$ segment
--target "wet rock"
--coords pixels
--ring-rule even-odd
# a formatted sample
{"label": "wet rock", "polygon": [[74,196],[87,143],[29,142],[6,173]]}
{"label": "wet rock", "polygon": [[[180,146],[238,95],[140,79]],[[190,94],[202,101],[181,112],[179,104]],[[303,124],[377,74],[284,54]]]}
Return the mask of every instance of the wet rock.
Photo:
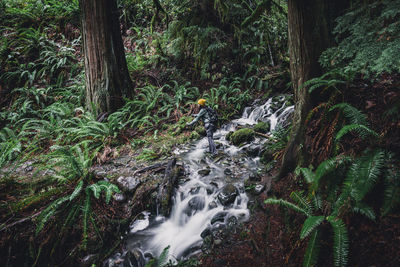
{"label": "wet rock", "polygon": [[132,250],[127,252],[124,262],[124,267],[126,266],[130,266],[139,267],[144,266],[145,262],[144,256],[142,252],[138,249],[132,249]]}
{"label": "wet rock", "polygon": [[208,208],[211,209],[217,208],[218,205],[217,204],[215,201],[213,201],[209,203]]}
{"label": "wet rock", "polygon": [[270,130],[270,123],[268,122],[260,122],[254,126],[253,130],[256,132],[262,133],[264,134],[269,132]]}
{"label": "wet rock", "polygon": [[115,194],[113,194],[113,199],[118,202],[123,202],[127,199],[126,198],[123,194],[117,193]]}
{"label": "wet rock", "polygon": [[200,235],[202,239],[203,238],[204,239],[206,237],[211,235],[212,233],[211,229],[208,227],[206,229],[202,231]]}
{"label": "wet rock", "polygon": [[218,186],[217,182],[213,181],[209,183],[211,184],[209,185],[215,186],[213,187],[218,188]]}
{"label": "wet rock", "polygon": [[243,129],[238,130],[233,133],[230,138],[230,141],[236,146],[240,146],[241,144],[248,143],[254,140],[254,131],[251,129],[247,128],[243,128]]}
{"label": "wet rock", "polygon": [[133,177],[130,177],[120,176],[117,180],[118,185],[121,187],[123,191],[131,192],[135,191],[138,186],[140,183],[141,182],[137,179]]}
{"label": "wet rock", "polygon": [[207,194],[210,195],[213,193],[215,192],[213,191],[215,191],[213,186],[208,186],[206,189]]}
{"label": "wet rock", "polygon": [[157,202],[159,213],[165,215],[165,216],[169,215],[171,208],[171,201],[174,194],[174,189],[180,176],[182,176],[184,172],[182,166],[176,165],[176,157],[168,162],[167,166],[165,170],[164,178],[159,187],[157,198]]}
{"label": "wet rock", "polygon": [[249,180],[252,181],[261,181],[261,177],[259,173],[255,172],[251,172],[249,175]]}
{"label": "wet rock", "polygon": [[225,175],[231,175],[233,173],[231,169],[225,169],[224,172]]}
{"label": "wet rock", "polygon": [[198,194],[200,190],[200,186],[192,188],[191,188],[189,192],[192,196],[193,195]]}
{"label": "wet rock", "polygon": [[257,195],[261,194],[265,189],[266,188],[264,184],[257,184],[254,189],[254,194]]}
{"label": "wet rock", "polygon": [[185,210],[185,215],[186,213],[189,217],[190,216],[194,214],[198,211],[202,210],[205,206],[205,198],[202,196],[196,196],[194,197],[193,197],[189,200],[188,205]]}
{"label": "wet rock", "polygon": [[211,224],[215,224],[217,222],[224,222],[225,218],[225,217],[227,214],[227,212],[220,212],[215,215],[214,216],[211,220]]}
{"label": "wet rock", "polygon": [[234,202],[238,194],[238,191],[236,187],[232,184],[226,184],[218,195],[218,198],[221,203],[225,206],[230,204]]}
{"label": "wet rock", "polygon": [[259,156],[261,150],[261,146],[256,144],[252,144],[247,147],[246,146],[245,152],[248,156],[252,157],[256,157]]}
{"label": "wet rock", "polygon": [[229,229],[234,229],[238,224],[238,219],[234,216],[230,216],[227,220],[226,228],[227,227]]}
{"label": "wet rock", "polygon": [[208,175],[211,171],[210,169],[201,169],[203,170],[199,170],[198,173],[200,176],[204,176],[203,177]]}

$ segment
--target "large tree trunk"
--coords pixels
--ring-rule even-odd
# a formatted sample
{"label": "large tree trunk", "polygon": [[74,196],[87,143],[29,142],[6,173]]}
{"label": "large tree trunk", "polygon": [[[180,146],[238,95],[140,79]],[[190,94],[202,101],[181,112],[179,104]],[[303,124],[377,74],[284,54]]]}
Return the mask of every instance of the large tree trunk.
{"label": "large tree trunk", "polygon": [[123,105],[123,98],[131,96],[132,89],[132,82],[128,72],[120,28],[116,0],[80,0],[82,16],[82,35],[85,58],[86,88],[86,103],[88,108],[98,114],[109,112],[113,112]]}
{"label": "large tree trunk", "polygon": [[304,82],[321,74],[321,68],[317,60],[321,54],[328,46],[330,42],[328,23],[327,0],[288,0],[288,29],[291,77],[294,91],[295,103],[295,109],[293,119],[291,140],[287,146],[283,160],[282,167],[278,178],[281,178],[294,169],[297,163],[305,163],[307,160],[307,154],[304,147],[306,125],[305,123],[307,115],[318,99],[318,95],[311,98],[307,87],[303,86]]}

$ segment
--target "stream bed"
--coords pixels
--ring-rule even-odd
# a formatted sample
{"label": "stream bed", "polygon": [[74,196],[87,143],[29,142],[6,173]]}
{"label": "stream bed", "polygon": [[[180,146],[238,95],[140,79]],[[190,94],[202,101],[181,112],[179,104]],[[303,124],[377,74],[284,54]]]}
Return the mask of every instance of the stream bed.
{"label": "stream bed", "polygon": [[[278,96],[263,102],[258,100],[250,107],[245,108],[241,117],[224,125],[214,133],[214,138],[218,151],[218,155],[213,157],[208,153],[208,142],[206,137],[174,151],[175,156],[185,170],[184,179],[179,180],[179,185],[174,191],[171,210],[169,217],[144,211],[131,223],[129,232],[124,238],[124,251],[115,254],[105,262],[104,266],[135,266],[142,267],[151,259],[159,256],[168,247],[168,259],[173,262],[188,258],[201,252],[205,238],[224,227],[229,227],[247,221],[250,215],[248,207],[249,199],[245,189],[245,180],[256,180],[264,166],[260,161],[260,150],[267,139],[256,135],[253,141],[238,147],[231,144],[227,139],[227,135],[241,127],[251,127],[260,122],[268,122],[270,126],[270,132],[285,124],[293,109],[287,100],[287,96]],[[259,184],[253,189],[257,192],[264,190],[265,185]]]}

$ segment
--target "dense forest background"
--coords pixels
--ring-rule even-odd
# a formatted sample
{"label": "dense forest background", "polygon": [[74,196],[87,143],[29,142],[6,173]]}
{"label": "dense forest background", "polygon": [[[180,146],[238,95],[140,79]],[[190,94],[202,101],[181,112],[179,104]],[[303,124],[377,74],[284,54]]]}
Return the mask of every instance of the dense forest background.
{"label": "dense forest background", "polygon": [[[127,214],[111,195],[121,192],[113,179],[102,180],[92,169],[126,153],[144,166],[169,157],[175,147],[204,135],[201,125],[192,131],[184,126],[198,110],[196,103],[199,98],[206,98],[208,104],[218,111],[221,123],[236,117],[256,99],[266,99],[281,94],[293,95],[295,110],[291,125],[273,133],[273,141],[268,144],[268,166],[262,175],[274,178],[271,192],[260,195],[254,213],[265,219],[248,222],[260,233],[247,233],[238,237],[257,243],[247,259],[255,266],[395,266],[399,265],[400,139],[400,0],[338,1],[257,0],[251,1],[193,0],[122,0],[104,1],[76,0],[0,0],[0,244],[4,266],[83,265],[84,256],[93,255],[85,264],[101,264],[120,244],[120,236],[134,216],[145,207],[145,196],[134,203]],[[240,246],[231,253],[216,249],[211,257],[233,257],[230,266],[239,266]],[[189,266],[211,263],[206,257],[198,261],[183,261],[177,264]]]}

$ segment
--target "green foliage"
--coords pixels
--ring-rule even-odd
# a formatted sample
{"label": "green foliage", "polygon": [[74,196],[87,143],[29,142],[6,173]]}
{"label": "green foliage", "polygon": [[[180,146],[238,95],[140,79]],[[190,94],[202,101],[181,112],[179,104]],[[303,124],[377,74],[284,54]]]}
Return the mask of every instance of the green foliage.
{"label": "green foliage", "polygon": [[325,219],[324,216],[311,216],[307,218],[303,224],[303,226],[300,234],[300,238],[303,239],[308,236],[309,236],[309,234],[315,230],[315,228],[319,226],[324,220]]}
{"label": "green foliage", "polygon": [[368,136],[379,137],[379,135],[375,132],[369,128],[363,125],[355,124],[351,124],[349,125],[345,125],[337,134],[335,138],[336,140],[340,140],[343,136],[349,132],[355,132],[363,139],[367,138]]}
{"label": "green foliage", "polygon": [[337,142],[345,135],[350,132],[356,132],[362,139],[366,139],[369,136],[378,137],[379,135],[368,127],[367,117],[356,108],[347,103],[340,103],[333,106],[329,111],[337,109],[341,110],[344,116],[348,119],[351,124],[343,126],[339,131],[335,138]]}
{"label": "green foliage", "polygon": [[345,266],[347,265],[348,257],[349,246],[348,245],[348,238],[347,229],[345,225],[341,219],[330,216],[327,219],[330,223],[333,229],[334,233],[334,265],[337,266]]}
{"label": "green foliage", "polygon": [[309,241],[307,247],[304,257],[302,265],[304,267],[309,267],[316,266],[317,261],[318,257],[320,244],[319,232],[320,231],[316,230],[312,232],[312,233]]}
{"label": "green foliage", "polygon": [[320,59],[321,64],[326,67],[342,68],[345,73],[350,72],[360,72],[368,77],[370,77],[381,74],[385,72],[399,72],[400,60],[400,54],[397,52],[400,47],[400,41],[397,37],[400,33],[400,28],[398,24],[398,19],[400,12],[400,5],[398,1],[394,0],[387,0],[383,1],[376,1],[372,3],[366,3],[359,5],[354,5],[353,9],[337,19],[337,24],[334,31],[339,42],[338,46],[330,48],[323,53]]}

